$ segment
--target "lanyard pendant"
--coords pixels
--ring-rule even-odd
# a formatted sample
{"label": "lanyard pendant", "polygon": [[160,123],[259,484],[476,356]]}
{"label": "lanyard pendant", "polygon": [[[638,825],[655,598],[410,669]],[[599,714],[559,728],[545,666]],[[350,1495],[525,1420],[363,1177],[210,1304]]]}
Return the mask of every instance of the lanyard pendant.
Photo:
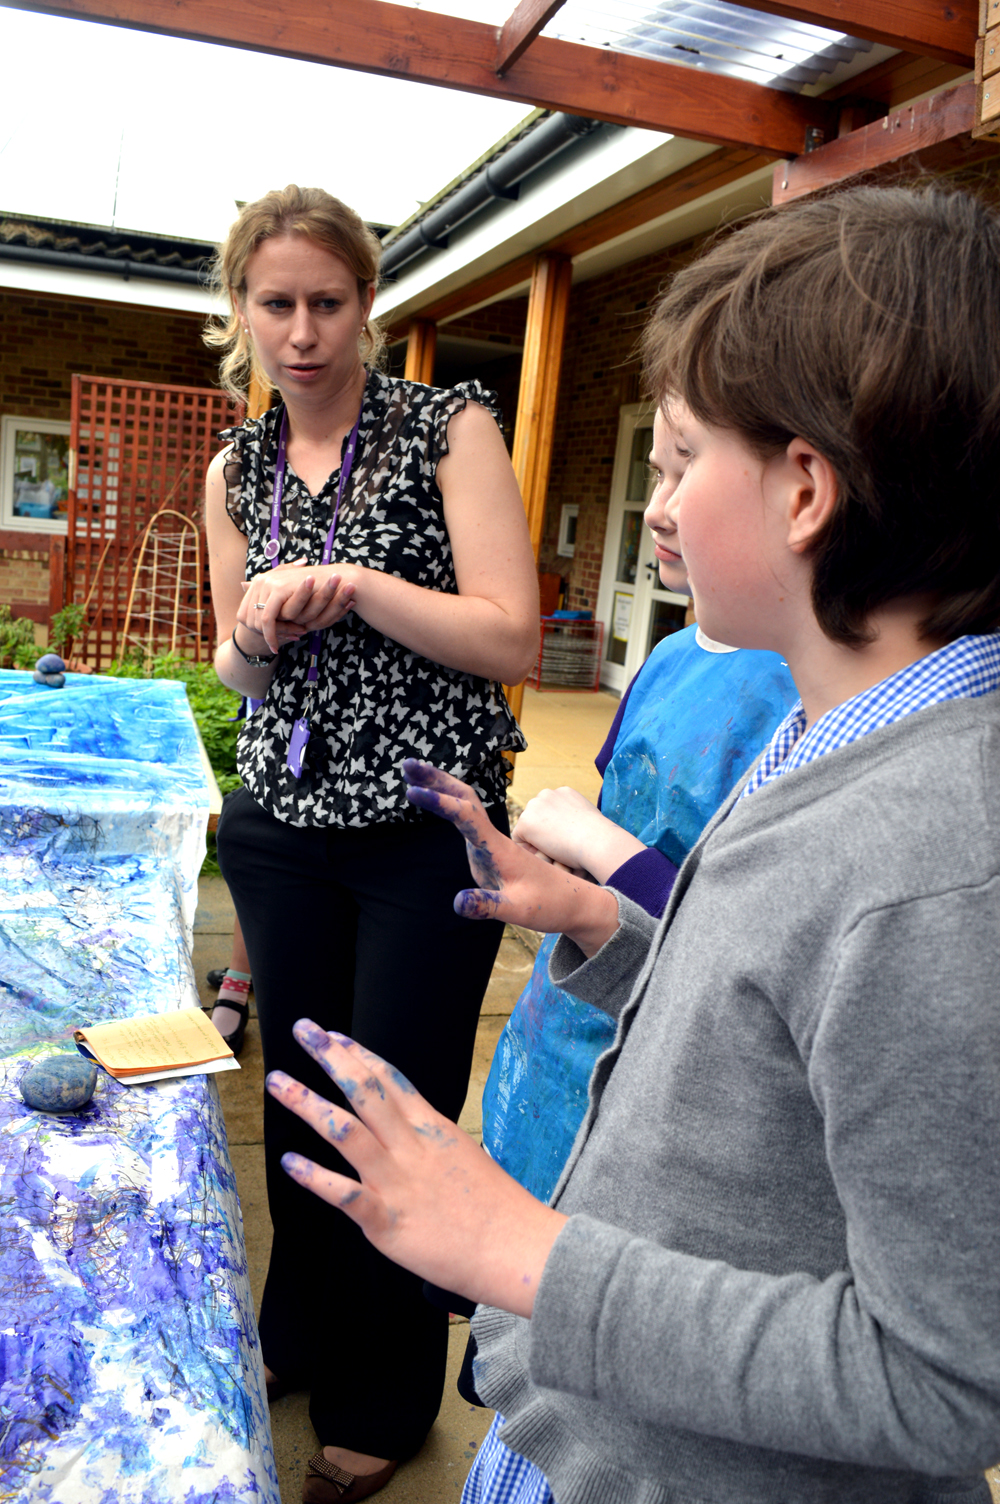
{"label": "lanyard pendant", "polygon": [[301,777],[303,756],[309,740],[310,734],[309,722],[307,717],[301,717],[294,722],[287,753],[286,766],[296,780]]}

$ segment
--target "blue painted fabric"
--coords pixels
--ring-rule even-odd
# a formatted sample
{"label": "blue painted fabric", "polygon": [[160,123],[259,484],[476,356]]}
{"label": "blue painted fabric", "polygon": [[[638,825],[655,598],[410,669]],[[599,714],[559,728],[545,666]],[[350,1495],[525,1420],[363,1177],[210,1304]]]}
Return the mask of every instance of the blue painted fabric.
{"label": "blue painted fabric", "polygon": [[[774,654],[749,650],[717,653],[701,648],[695,626],[669,636],[654,650],[633,682],[613,753],[604,773],[601,808],[606,815],[678,867],[726,795],[755,760],[799,696],[786,665]],[[489,1153],[539,1199],[549,1201],[584,1114],[590,1077],[598,1056],[612,1044],[615,1026],[607,1014],[552,985],[547,964],[558,937],[544,939],[530,979],[498,1043],[483,1099],[483,1140]]]}
{"label": "blue painted fabric", "polygon": [[203,1075],[127,1087],[100,1070],[93,1099],[77,1113],[54,1117],[23,1102],[19,1083],[33,1066],[61,1055],[79,1060],[72,1034],[80,1025],[198,1005],[189,941],[210,793],[183,684],[70,675],[61,691],[35,684],[27,672],[0,672],[0,1475],[3,1497],[35,1504],[151,1504],[174,1499],[189,1504],[278,1504],[279,1497],[238,1201],[215,1080]]}

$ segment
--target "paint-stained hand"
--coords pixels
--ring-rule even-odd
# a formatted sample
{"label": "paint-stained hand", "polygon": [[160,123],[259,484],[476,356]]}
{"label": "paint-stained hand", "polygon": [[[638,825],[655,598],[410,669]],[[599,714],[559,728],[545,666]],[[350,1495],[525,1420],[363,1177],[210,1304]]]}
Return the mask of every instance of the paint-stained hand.
{"label": "paint-stained hand", "polygon": [[530,1317],[544,1261],[567,1218],[536,1200],[493,1162],[464,1131],[435,1111],[396,1069],[343,1035],[326,1033],[309,1019],[294,1025],[295,1038],[341,1089],[357,1116],[340,1109],[280,1071],[267,1076],[267,1090],[334,1145],[359,1174],[360,1183],[295,1154],[283,1155],[282,1166],[294,1180],[349,1215],[380,1252],[423,1278],[475,1300]]}
{"label": "paint-stained hand", "polygon": [[475,792],[460,781],[422,761],[407,759],[403,764],[409,802],[452,822],[465,839],[472,874],[479,886],[459,893],[453,902],[457,913],[472,919],[493,918],[549,933],[566,933],[588,956],[593,954],[618,928],[617,902],[613,895],[578,875],[541,861],[495,829]]}

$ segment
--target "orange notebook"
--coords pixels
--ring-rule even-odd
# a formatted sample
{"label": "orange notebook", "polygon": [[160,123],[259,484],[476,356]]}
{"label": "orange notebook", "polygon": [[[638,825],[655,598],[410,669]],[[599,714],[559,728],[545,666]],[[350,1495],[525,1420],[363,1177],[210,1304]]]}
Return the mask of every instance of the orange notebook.
{"label": "orange notebook", "polygon": [[187,1008],[157,1015],[117,1020],[77,1030],[75,1036],[111,1075],[124,1081],[134,1076],[166,1071],[178,1071],[233,1057],[219,1032],[200,1008]]}

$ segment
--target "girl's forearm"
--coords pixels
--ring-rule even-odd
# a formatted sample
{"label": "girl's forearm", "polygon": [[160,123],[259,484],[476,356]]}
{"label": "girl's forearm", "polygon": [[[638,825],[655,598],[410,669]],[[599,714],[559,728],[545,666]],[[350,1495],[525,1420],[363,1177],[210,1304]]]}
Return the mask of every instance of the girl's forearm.
{"label": "girl's forearm", "polygon": [[372,627],[434,663],[512,685],[520,682],[529,671],[537,655],[538,616],[515,615],[499,601],[472,595],[448,594],[412,584],[391,575],[357,566],[335,565],[344,578],[355,585],[354,610]]}

